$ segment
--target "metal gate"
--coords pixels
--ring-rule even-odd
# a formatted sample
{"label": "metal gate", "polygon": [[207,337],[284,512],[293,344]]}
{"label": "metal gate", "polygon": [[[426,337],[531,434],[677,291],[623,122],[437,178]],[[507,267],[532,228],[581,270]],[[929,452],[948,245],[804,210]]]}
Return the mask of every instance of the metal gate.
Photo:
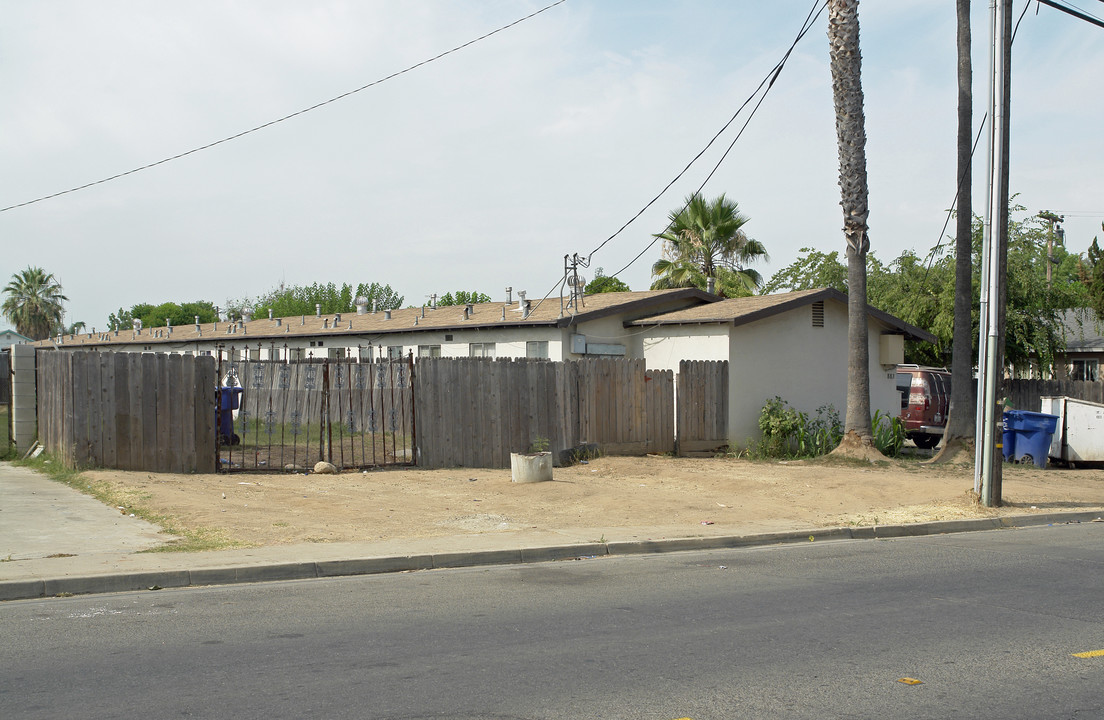
{"label": "metal gate", "polygon": [[342,469],[416,464],[416,434],[413,361],[411,357],[360,362],[355,359],[267,360],[219,361],[218,436],[219,470],[226,472],[254,471],[259,472],[308,471],[319,461],[327,461]]}

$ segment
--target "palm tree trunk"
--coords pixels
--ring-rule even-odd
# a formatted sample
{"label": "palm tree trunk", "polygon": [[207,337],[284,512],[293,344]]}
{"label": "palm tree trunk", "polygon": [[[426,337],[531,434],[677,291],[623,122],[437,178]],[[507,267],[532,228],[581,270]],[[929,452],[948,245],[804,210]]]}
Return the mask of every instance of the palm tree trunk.
{"label": "palm tree trunk", "polygon": [[843,208],[848,271],[848,376],[845,427],[845,444],[870,446],[872,442],[867,306],[866,299],[866,254],[869,249],[865,134],[861,80],[861,57],[859,43],[858,0],[830,0],[828,31],[840,168],[841,204]]}
{"label": "palm tree trunk", "polygon": [[973,292],[972,287],[972,167],[971,163],[972,143],[972,71],[971,54],[970,0],[957,0],[958,109],[957,162],[958,189],[957,204],[954,322],[951,371],[952,377],[949,417],[939,459],[949,459],[963,444],[974,440],[975,428],[976,397],[972,376],[974,331],[972,325]]}

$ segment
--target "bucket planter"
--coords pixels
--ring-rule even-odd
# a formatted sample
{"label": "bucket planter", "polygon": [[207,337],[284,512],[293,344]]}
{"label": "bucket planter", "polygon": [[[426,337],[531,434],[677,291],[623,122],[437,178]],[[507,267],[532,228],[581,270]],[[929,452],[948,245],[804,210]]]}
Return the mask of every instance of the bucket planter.
{"label": "bucket planter", "polygon": [[535,453],[511,453],[511,460],[512,482],[527,483],[549,481],[553,480],[553,469],[552,456],[550,452],[539,452]]}

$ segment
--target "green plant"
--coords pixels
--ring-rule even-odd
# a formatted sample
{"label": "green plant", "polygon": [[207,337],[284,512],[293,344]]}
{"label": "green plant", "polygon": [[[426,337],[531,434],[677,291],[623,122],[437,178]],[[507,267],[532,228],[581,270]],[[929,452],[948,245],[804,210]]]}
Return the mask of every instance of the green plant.
{"label": "green plant", "polygon": [[759,416],[759,427],[763,434],[762,440],[748,446],[749,457],[815,457],[829,452],[837,446],[842,436],[842,424],[837,410],[831,405],[823,405],[817,409],[815,417],[811,418],[807,414],[790,407],[787,402],[776,396],[765,403]]}
{"label": "green plant", "polygon": [[872,426],[874,434],[875,447],[886,456],[893,457],[898,456],[905,440],[905,429],[899,418],[876,410],[872,419]]}
{"label": "green plant", "polygon": [[547,438],[538,436],[533,441],[530,447],[530,452],[535,453],[539,453],[546,452],[549,447],[549,439]]}

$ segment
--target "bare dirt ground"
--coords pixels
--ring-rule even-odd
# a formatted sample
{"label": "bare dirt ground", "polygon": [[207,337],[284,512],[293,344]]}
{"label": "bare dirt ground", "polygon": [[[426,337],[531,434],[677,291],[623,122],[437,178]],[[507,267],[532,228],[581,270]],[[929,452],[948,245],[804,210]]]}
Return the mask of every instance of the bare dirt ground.
{"label": "bare dirt ground", "polygon": [[569,468],[557,468],[552,483],[513,484],[509,470],[465,469],[433,470],[385,470],[332,475],[274,474],[173,475],[91,470],[90,477],[111,483],[151,511],[172,516],[186,527],[218,529],[235,541],[256,545],[419,538],[470,533],[507,533],[525,530],[592,529],[595,538],[686,537],[856,525],[880,525],[1025,513],[1104,509],[1104,469],[1039,469],[1005,465],[1003,492],[1005,507],[988,510],[972,500],[973,474],[970,465],[926,466],[914,461],[897,461],[876,467],[828,461],[756,462],[740,459],[690,459],[650,456],[601,458]]}

